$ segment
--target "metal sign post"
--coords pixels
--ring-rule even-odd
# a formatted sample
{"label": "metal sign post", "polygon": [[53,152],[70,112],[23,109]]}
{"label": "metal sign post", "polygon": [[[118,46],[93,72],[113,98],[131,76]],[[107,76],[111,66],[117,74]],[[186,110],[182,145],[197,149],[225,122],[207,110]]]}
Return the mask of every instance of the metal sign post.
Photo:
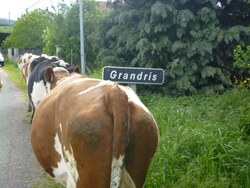
{"label": "metal sign post", "polygon": [[132,84],[130,85],[132,89],[136,92],[137,92],[137,89],[136,84]]}

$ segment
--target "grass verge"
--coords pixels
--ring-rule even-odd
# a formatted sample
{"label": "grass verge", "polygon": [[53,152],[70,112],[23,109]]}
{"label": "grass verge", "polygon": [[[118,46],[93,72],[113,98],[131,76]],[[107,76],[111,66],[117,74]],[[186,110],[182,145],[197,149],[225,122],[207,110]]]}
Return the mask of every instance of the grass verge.
{"label": "grass verge", "polygon": [[7,60],[5,62],[5,67],[4,65],[3,70],[7,73],[9,78],[15,83],[15,85],[21,89],[26,100],[28,98],[26,86],[24,78],[23,79],[22,74],[20,70],[17,65],[17,61],[13,61]]}
{"label": "grass verge", "polygon": [[232,187],[237,188],[250,187],[250,96],[250,92],[246,90],[232,90],[221,95],[182,97],[163,97],[156,95],[143,97],[143,101],[150,109],[159,125],[160,141],[158,149],[149,171],[145,188],[158,188],[173,187],[182,188],[209,187],[227,188]]}

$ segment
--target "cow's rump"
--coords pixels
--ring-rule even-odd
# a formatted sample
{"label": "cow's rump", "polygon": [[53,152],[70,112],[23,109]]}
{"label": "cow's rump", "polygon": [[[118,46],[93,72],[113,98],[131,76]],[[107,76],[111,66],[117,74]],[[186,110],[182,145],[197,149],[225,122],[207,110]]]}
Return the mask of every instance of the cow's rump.
{"label": "cow's rump", "polygon": [[86,78],[76,77],[72,78],[66,78],[54,89],[49,93],[39,105],[35,113],[31,130],[31,141],[34,152],[39,162],[48,173],[60,182],[68,187],[91,187],[95,188],[102,187],[142,187],[145,181],[147,170],[154,154],[158,143],[158,133],[157,126],[151,114],[131,89],[112,82]]}

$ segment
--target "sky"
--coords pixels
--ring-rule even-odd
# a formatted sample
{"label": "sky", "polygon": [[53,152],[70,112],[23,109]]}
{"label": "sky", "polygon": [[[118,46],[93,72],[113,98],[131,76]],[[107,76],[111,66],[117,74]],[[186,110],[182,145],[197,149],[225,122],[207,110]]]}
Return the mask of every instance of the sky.
{"label": "sky", "polygon": [[[1,0],[0,9],[0,18],[4,18],[13,20],[17,20],[18,16],[19,17],[27,11],[25,10],[31,11],[38,8],[44,9],[47,7],[49,7],[50,8],[53,4],[56,8],[58,4],[58,3],[62,1],[63,0],[4,0],[6,1]],[[64,0],[65,3],[69,4],[72,2],[76,2],[76,0]],[[103,1],[105,0],[101,0]]]}

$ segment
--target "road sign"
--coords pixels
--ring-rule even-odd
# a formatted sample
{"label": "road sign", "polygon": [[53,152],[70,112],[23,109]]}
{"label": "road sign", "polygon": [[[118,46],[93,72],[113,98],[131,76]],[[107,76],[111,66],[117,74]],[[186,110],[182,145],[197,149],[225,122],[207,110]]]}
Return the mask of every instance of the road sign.
{"label": "road sign", "polygon": [[164,73],[163,69],[155,68],[145,68],[127,67],[126,67],[105,66],[103,69],[103,80],[110,80],[116,82],[122,83],[137,84],[151,84],[160,85],[164,83]]}

